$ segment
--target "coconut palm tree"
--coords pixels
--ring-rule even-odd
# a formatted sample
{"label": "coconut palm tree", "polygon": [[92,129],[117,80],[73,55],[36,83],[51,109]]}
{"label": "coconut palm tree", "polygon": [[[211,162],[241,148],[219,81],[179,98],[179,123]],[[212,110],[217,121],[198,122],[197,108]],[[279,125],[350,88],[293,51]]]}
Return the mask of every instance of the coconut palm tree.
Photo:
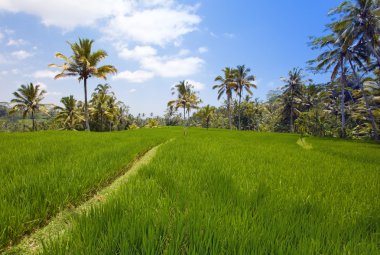
{"label": "coconut palm tree", "polygon": [[347,60],[349,56],[350,51],[343,47],[343,41],[341,37],[337,34],[331,34],[326,36],[314,39],[311,43],[314,49],[322,49],[327,48],[327,50],[320,54],[315,60],[309,61],[309,64],[316,64],[313,70],[320,71],[332,71],[331,76],[331,80],[335,80],[339,72],[340,73],[341,97],[341,104],[340,108],[341,114],[341,132],[340,136],[345,138],[345,125],[346,121],[345,116],[345,88],[347,84]]}
{"label": "coconut palm tree", "polygon": [[302,69],[294,68],[293,70],[289,71],[288,75],[289,76],[285,78],[281,78],[285,84],[283,88],[284,92],[283,91],[283,95],[285,102],[285,108],[288,108],[286,107],[287,105],[290,111],[290,132],[293,133],[294,131],[294,119],[295,113],[297,110],[296,105],[300,100],[302,96],[302,89],[304,85],[302,71]]}
{"label": "coconut palm tree", "polygon": [[215,82],[220,82],[220,84],[216,85],[213,86],[213,89],[218,89],[218,101],[225,94],[227,98],[227,109],[228,115],[229,127],[230,131],[232,129],[231,114],[231,102],[233,91],[237,91],[237,84],[235,80],[234,79],[234,71],[233,69],[229,67],[225,67],[222,71],[223,72],[223,76],[220,75],[215,78]]}
{"label": "coconut palm tree", "polygon": [[239,98],[238,105],[239,110],[238,115],[239,130],[241,130],[241,100],[244,90],[250,95],[253,95],[251,88],[257,88],[257,86],[253,83],[251,82],[255,81],[255,76],[248,74],[252,71],[251,70],[250,68],[246,68],[245,65],[240,65],[242,66],[237,66],[236,70],[234,71],[237,90],[238,98]]}
{"label": "coconut palm tree", "polygon": [[339,15],[340,19],[332,25],[333,30],[340,34],[343,39],[343,47],[345,50],[356,45],[360,45],[361,44],[365,46],[370,54],[375,58],[379,67],[380,67],[380,56],[376,49],[379,45],[380,41],[379,39],[380,27],[380,0],[356,0],[354,1],[345,1],[339,6],[331,11],[329,15]]}
{"label": "coconut palm tree", "polygon": [[370,105],[368,96],[364,88],[364,82],[361,78],[357,72],[357,66],[353,64],[356,63],[359,67],[363,67],[362,59],[366,60],[365,59],[365,55],[360,55],[363,53],[360,51],[353,51],[353,53],[349,55],[348,62],[350,66],[357,84],[358,84],[365,104],[366,109],[368,113],[372,128],[373,136],[375,140],[379,140],[378,129],[376,123],[376,122],[372,109]]}
{"label": "coconut palm tree", "polygon": [[207,130],[208,130],[211,119],[213,116],[215,112],[216,108],[212,106],[208,105],[199,110],[197,114],[202,120],[206,125]]}
{"label": "coconut palm tree", "polygon": [[44,99],[44,94],[46,94],[46,90],[40,89],[40,85],[35,85],[31,83],[27,85],[21,85],[21,87],[15,92],[13,94],[15,98],[11,100],[11,103],[14,104],[11,110],[11,114],[17,111],[22,111],[23,118],[30,114],[32,121],[32,130],[35,131],[37,130],[36,126],[35,115],[38,111],[39,112],[47,113],[47,111],[43,104],[39,103]]}
{"label": "coconut palm tree", "polygon": [[[184,128],[185,128],[186,124],[188,125],[188,118],[186,122],[186,111],[187,111],[189,116],[189,113],[191,108],[196,108],[200,101],[195,91],[193,91],[194,86],[188,82],[184,80],[185,81],[180,81],[178,84],[173,87],[172,88],[172,95],[178,94],[177,95],[177,99],[169,101],[168,103],[168,107],[174,107],[177,111],[179,108],[183,108],[184,124]],[[184,133],[186,136],[186,130],[184,129]]]}
{"label": "coconut palm tree", "polygon": [[63,107],[57,106],[53,109],[58,111],[58,113],[55,119],[63,124],[63,128],[69,130],[76,130],[79,126],[80,128],[81,124],[84,120],[83,116],[82,115],[82,110],[79,106],[78,108],[77,100],[73,97],[75,96],[71,95],[67,97],[63,97],[60,101],[63,105]]}
{"label": "coconut palm tree", "polygon": [[99,78],[106,79],[108,74],[114,74],[118,71],[114,66],[110,65],[105,65],[97,67],[100,61],[107,57],[107,53],[103,50],[92,51],[92,45],[94,41],[89,39],[79,39],[79,43],[72,43],[68,42],[74,55],[67,57],[61,53],[56,53],[56,57],[63,60],[65,62],[61,65],[53,64],[48,65],[51,67],[57,67],[62,69],[61,73],[55,76],[55,80],[56,79],[69,76],[78,76],[79,82],[83,80],[84,84],[84,94],[85,98],[84,105],[84,111],[86,127],[86,131],[90,131],[89,120],[88,108],[87,91],[87,79],[91,77],[95,77]]}
{"label": "coconut palm tree", "polygon": [[189,98],[192,93],[192,90],[193,86],[186,81],[184,80],[182,81],[181,81],[173,87],[172,88],[172,95],[175,95],[177,92],[177,99],[169,101],[168,103],[168,107],[174,107],[177,111],[179,108],[183,108],[184,124],[186,121],[186,111],[188,103]]}

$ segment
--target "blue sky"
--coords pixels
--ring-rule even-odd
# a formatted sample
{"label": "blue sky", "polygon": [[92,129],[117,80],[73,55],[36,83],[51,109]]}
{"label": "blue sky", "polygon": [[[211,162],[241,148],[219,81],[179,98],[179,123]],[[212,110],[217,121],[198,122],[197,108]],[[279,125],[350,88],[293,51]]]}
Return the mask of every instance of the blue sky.
{"label": "blue sky", "polygon": [[[318,54],[308,47],[309,36],[318,36],[324,34],[324,26],[329,20],[326,13],[341,2],[337,0],[321,0],[317,1],[291,0],[264,1],[260,0],[213,0],[201,1],[187,0],[181,1],[169,0],[37,0],[0,0],[0,101],[9,101],[12,97],[12,93],[22,84],[31,82],[42,85],[48,92],[44,102],[58,104],[61,97],[72,94],[79,99],[83,99],[83,86],[74,78],[58,80],[51,78],[59,71],[48,67],[48,63],[60,63],[53,55],[58,52],[70,55],[70,50],[65,41],[75,42],[79,37],[95,39],[94,48],[108,51],[109,57],[102,63],[115,65],[119,72],[116,76],[110,76],[106,82],[111,85],[119,100],[126,102],[133,114],[152,112],[156,115],[162,115],[166,107],[166,102],[172,98],[170,88],[180,80],[188,80],[194,84],[205,104],[220,105],[212,88],[214,78],[221,73],[222,68],[244,64],[252,69],[252,73],[256,76],[258,88],[253,95],[264,100],[268,91],[282,86],[280,77],[285,76],[292,67],[305,68],[306,62]],[[105,81],[97,79],[89,79],[89,91]],[[318,82],[327,80],[327,75],[307,76]]]}

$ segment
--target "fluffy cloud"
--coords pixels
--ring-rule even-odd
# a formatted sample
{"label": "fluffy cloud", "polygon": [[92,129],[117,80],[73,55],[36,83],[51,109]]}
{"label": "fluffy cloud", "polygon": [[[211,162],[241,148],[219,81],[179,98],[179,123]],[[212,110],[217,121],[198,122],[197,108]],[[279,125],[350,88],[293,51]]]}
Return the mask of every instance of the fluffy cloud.
{"label": "fluffy cloud", "polygon": [[53,78],[60,72],[57,72],[49,70],[38,70],[33,73],[33,77],[36,78]]}
{"label": "fluffy cloud", "polygon": [[154,77],[154,74],[151,72],[140,70],[135,71],[133,72],[126,70],[127,71],[120,72],[115,76],[112,78],[116,80],[121,79],[123,79],[133,83],[142,83]]}
{"label": "fluffy cloud", "polygon": [[33,53],[22,50],[18,50],[20,51],[15,51],[10,54],[15,58],[19,60],[23,60],[33,56],[34,55]]}
{"label": "fluffy cloud", "polygon": [[119,56],[126,59],[130,59],[139,60],[143,58],[155,56],[157,54],[157,50],[155,48],[148,46],[136,46],[134,49],[130,50],[128,48],[124,48],[119,52]]}
{"label": "fluffy cloud", "polygon": [[119,15],[111,19],[108,25],[102,31],[110,38],[117,40],[132,40],[139,43],[163,46],[169,43],[180,41],[182,36],[190,32],[194,31],[201,20],[200,17],[192,13],[191,9],[165,8],[158,8],[154,9],[151,9],[133,12],[132,15]]}
{"label": "fluffy cloud", "polygon": [[204,84],[201,83],[196,81],[191,80],[187,80],[188,83],[194,86],[194,89],[197,91],[203,90],[205,88]]}
{"label": "fluffy cloud", "polygon": [[180,58],[174,57],[175,58],[165,57],[154,57],[150,58],[142,59],[141,64],[143,68],[151,71],[163,77],[168,78],[172,78],[190,75],[198,72],[202,66],[204,62],[202,59],[195,57]]}
{"label": "fluffy cloud", "polygon": [[[204,62],[201,58],[190,56],[191,52],[182,48],[177,55],[160,55],[158,51],[170,44],[179,47],[185,35],[198,29],[201,19],[196,13],[197,7],[179,3],[175,0],[63,0],[46,0],[1,0],[0,5],[0,11],[6,11],[16,13],[23,12],[39,17],[42,23],[47,26],[55,26],[61,28],[65,31],[69,31],[79,27],[97,27],[106,39],[114,45],[121,58],[138,61],[140,70],[132,72],[127,70],[118,74],[115,78],[139,83],[149,80],[155,76],[168,77],[178,77],[191,75],[199,71]],[[36,78],[50,78],[57,74],[51,71],[41,70],[32,74]],[[12,56],[20,60],[30,57],[34,54],[22,50],[13,52]],[[8,45],[21,45],[23,41],[9,40]],[[129,44],[136,47],[129,48]]]}
{"label": "fluffy cloud", "polygon": [[114,0],[84,0],[80,1],[76,0],[65,0],[64,2],[60,0],[34,0],[30,1],[18,0],[2,0],[0,3],[0,10],[2,10],[16,13],[23,12],[40,17],[43,24],[47,26],[55,26],[60,27],[66,30],[71,30],[79,26],[87,26],[94,25],[98,19],[106,18],[112,15],[117,15],[121,13],[126,13],[130,11],[132,3],[132,1]]}

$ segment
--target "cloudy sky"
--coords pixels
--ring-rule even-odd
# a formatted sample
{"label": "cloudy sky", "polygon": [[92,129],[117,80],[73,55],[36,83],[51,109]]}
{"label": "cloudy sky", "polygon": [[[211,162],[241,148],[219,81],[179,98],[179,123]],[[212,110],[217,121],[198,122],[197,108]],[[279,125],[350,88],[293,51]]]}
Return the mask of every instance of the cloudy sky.
{"label": "cloudy sky", "polygon": [[[109,77],[106,82],[111,85],[119,100],[126,102],[130,107],[132,113],[146,113],[163,114],[167,102],[171,97],[170,88],[180,80],[189,80],[196,88],[205,104],[220,105],[216,98],[216,92],[211,89],[214,84],[213,80],[225,66],[234,66],[244,64],[252,69],[252,73],[256,76],[258,88],[254,96],[264,100],[268,91],[281,86],[280,77],[285,76],[292,67],[306,67],[305,62],[317,55],[307,47],[309,35],[323,35],[325,25],[328,21],[326,15],[329,9],[339,4],[339,0],[320,0],[316,1],[290,0],[265,1],[261,0],[182,0],[0,0],[0,101],[9,101],[12,97],[12,93],[22,84],[31,82],[42,85],[48,92],[45,102],[58,104],[61,97],[72,94],[79,99],[83,99],[83,86],[75,79],[52,79],[58,70],[48,67],[48,63],[60,63],[53,55],[58,52],[70,55],[70,50],[67,41],[74,42],[81,38],[95,39],[93,48],[106,50],[109,56],[103,63],[115,65],[119,71],[117,75]],[[89,91],[105,81],[92,78],[89,82]],[[310,76],[317,81],[323,81],[327,76]]]}

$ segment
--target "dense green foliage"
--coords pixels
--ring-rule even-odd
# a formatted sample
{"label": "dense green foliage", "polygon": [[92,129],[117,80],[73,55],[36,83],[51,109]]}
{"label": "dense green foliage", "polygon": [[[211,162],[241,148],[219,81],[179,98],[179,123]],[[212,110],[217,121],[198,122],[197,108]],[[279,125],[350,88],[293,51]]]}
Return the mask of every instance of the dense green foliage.
{"label": "dense green foliage", "polygon": [[97,133],[69,132],[8,133],[0,133],[0,217],[0,249],[35,228],[45,224],[47,220],[65,207],[81,202],[98,189],[126,170],[127,165],[139,154],[160,143],[172,137],[176,130],[170,129],[158,129],[154,132],[146,129],[142,130],[126,132],[101,134]]}
{"label": "dense green foliage", "polygon": [[298,136],[288,134],[246,133],[211,130],[190,129],[188,136],[182,137],[162,146],[153,161],[142,169],[122,190],[106,203],[75,219],[74,228],[58,240],[45,246],[45,254],[75,254],[77,250],[85,254],[296,254],[379,254],[380,208],[380,179],[378,145],[365,143],[313,138],[306,139],[312,147],[307,150],[297,144]]}

